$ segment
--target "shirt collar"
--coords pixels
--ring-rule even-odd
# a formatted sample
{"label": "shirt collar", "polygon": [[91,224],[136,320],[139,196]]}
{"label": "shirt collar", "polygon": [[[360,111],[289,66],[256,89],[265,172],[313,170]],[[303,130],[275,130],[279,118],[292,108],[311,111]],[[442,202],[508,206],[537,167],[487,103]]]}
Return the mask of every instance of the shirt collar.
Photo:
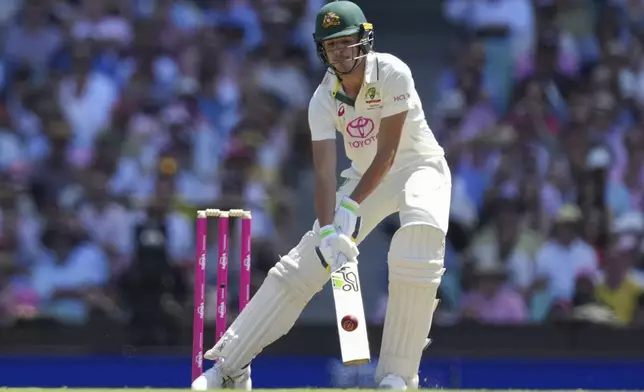
{"label": "shirt collar", "polygon": [[[380,73],[378,60],[375,52],[370,52],[364,57],[365,61],[365,71],[363,83],[362,85],[365,86],[374,83],[379,80]],[[342,92],[340,79],[335,74],[335,80],[334,87],[332,91],[332,97],[342,102],[351,106],[355,106],[355,100],[345,96]]]}

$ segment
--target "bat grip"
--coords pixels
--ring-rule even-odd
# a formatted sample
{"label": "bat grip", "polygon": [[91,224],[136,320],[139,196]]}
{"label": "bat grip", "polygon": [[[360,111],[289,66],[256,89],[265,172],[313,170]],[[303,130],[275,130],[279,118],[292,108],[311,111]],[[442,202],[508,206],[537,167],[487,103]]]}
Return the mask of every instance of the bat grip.
{"label": "bat grip", "polygon": [[357,258],[351,259],[353,260],[348,260],[346,256],[344,254],[340,253],[338,256],[338,263],[336,263],[340,266],[333,271],[331,272],[334,272],[338,270],[343,266],[350,262],[353,262],[357,264],[358,262]]}

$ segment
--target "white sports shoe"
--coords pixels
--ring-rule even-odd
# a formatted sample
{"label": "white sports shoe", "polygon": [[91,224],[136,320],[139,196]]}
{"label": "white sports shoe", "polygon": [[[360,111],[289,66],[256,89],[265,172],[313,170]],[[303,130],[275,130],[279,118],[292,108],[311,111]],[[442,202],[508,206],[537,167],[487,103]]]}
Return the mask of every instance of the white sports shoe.
{"label": "white sports shoe", "polygon": [[408,389],[407,385],[404,379],[397,375],[393,374],[389,374],[382,379],[378,385],[378,389],[400,390],[404,391]]}
{"label": "white sports shoe", "polygon": [[192,383],[191,388],[192,390],[201,391],[216,389],[231,389],[251,391],[252,387],[251,372],[250,365],[243,369],[242,372],[234,376],[230,376],[222,374],[220,363],[215,363],[215,365],[200,376]]}
{"label": "white sports shoe", "polygon": [[384,389],[405,391],[409,389],[414,390],[418,390],[418,376],[414,377],[411,385],[407,385],[406,381],[401,377],[395,374],[388,374],[382,379],[378,385],[378,389]]}

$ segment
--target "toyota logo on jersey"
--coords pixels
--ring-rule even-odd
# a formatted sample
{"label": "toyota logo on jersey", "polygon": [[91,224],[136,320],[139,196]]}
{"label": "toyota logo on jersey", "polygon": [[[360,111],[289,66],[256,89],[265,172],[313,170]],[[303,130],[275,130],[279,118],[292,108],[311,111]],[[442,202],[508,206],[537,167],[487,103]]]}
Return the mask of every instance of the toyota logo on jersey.
{"label": "toyota logo on jersey", "polygon": [[358,117],[347,124],[346,131],[347,135],[358,140],[347,140],[348,144],[353,148],[361,148],[365,146],[369,146],[377,140],[377,134],[374,134],[375,126],[373,119],[362,117]]}
{"label": "toyota logo on jersey", "polygon": [[374,130],[375,126],[373,120],[369,118],[359,117],[349,122],[346,128],[347,134],[354,138],[358,138],[363,139],[367,138]]}

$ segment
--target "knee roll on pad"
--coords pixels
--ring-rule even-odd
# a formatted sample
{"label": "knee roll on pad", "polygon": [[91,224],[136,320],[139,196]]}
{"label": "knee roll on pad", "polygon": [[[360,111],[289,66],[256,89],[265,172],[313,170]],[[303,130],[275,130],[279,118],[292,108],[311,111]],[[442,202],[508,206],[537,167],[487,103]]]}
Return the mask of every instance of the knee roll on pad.
{"label": "knee roll on pad", "polygon": [[445,234],[440,230],[432,226],[424,224],[414,224],[401,227],[394,235],[390,247],[388,258],[390,281],[400,281],[412,284],[425,285],[434,283],[441,278],[445,271],[443,262],[445,249]]}
{"label": "knee roll on pad", "polygon": [[290,251],[287,255],[283,256],[269,272],[269,276],[274,277],[284,288],[295,296],[299,297],[307,301],[315,294],[321,290],[330,277],[330,273],[325,269],[315,251],[315,247],[319,245],[319,237],[313,231],[309,231],[302,238],[299,244]]}

